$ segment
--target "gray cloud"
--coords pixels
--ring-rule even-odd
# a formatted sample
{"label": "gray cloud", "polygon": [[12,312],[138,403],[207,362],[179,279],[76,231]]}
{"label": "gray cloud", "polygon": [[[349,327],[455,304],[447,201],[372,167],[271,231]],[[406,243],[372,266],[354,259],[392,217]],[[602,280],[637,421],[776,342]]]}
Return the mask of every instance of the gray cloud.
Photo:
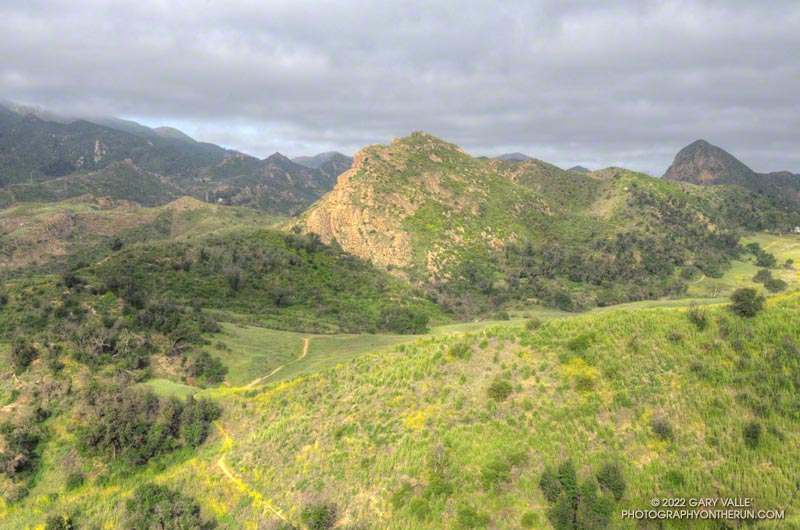
{"label": "gray cloud", "polygon": [[677,149],[700,136],[727,149],[757,170],[800,169],[797,133],[800,128],[800,33],[800,6],[795,2],[602,2],[428,2],[172,1],[141,0],[121,8],[119,2],[97,0],[0,2],[0,97],[37,104],[62,112],[122,115],[153,125],[174,124],[203,140],[221,143],[262,157],[277,149],[292,156],[330,149],[347,151],[422,129],[457,143],[475,155],[520,151],[563,165],[579,163],[593,167],[618,164],[661,175]]}

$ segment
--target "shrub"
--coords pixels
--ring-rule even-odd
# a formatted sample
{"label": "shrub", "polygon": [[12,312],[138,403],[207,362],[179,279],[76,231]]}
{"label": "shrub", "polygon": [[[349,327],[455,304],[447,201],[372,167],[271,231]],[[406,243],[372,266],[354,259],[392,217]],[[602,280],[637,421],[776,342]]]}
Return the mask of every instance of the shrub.
{"label": "shrub", "polygon": [[743,428],[743,436],[745,444],[750,448],[753,449],[757,448],[760,442],[762,434],[762,427],[760,423],[756,421],[751,421]]}
{"label": "shrub", "polygon": [[772,279],[772,272],[767,269],[760,269],[755,275],[752,280],[753,282],[760,283],[764,283]]}
{"label": "shrub", "polygon": [[66,491],[71,491],[80,487],[83,485],[85,478],[83,474],[79,473],[70,473],[67,477],[65,484]]}
{"label": "shrub", "polygon": [[663,418],[653,418],[650,423],[651,429],[654,435],[661,441],[672,441],[674,438],[674,432],[672,426]]}
{"label": "shrub", "polygon": [[449,355],[455,358],[468,360],[471,356],[471,349],[468,343],[464,341],[461,341],[451,346],[448,351]]}
{"label": "shrub", "polygon": [[418,334],[426,332],[429,318],[427,314],[407,307],[390,307],[381,310],[379,326],[382,331],[387,331],[402,334]]}
{"label": "shrub", "polygon": [[777,260],[774,255],[769,253],[762,250],[756,257],[756,265],[760,267],[771,268],[777,266]]}
{"label": "shrub", "polygon": [[513,389],[510,383],[502,380],[497,379],[492,382],[487,391],[488,396],[492,399],[496,401],[504,401],[511,393]]}
{"label": "shrub", "polygon": [[481,470],[481,478],[482,484],[485,490],[493,489],[501,484],[509,481],[511,468],[510,464],[504,459],[498,458],[494,458],[487,463]]}
{"label": "shrub", "polygon": [[540,488],[548,502],[555,503],[559,497],[563,489],[562,485],[556,472],[552,467],[547,467],[543,472],[539,484]]}
{"label": "shrub", "polygon": [[526,321],[525,328],[529,331],[534,331],[540,328],[543,322],[540,318],[536,317],[532,317]]}
{"label": "shrub", "polygon": [[71,519],[68,515],[56,515],[48,518],[45,525],[45,530],[73,530],[76,528]]}
{"label": "shrub", "polygon": [[619,501],[625,492],[626,484],[621,465],[616,461],[604,463],[597,474],[597,479],[600,487],[604,490],[609,492],[614,496],[615,500]]}
{"label": "shrub", "polygon": [[772,278],[764,283],[766,289],[770,292],[775,293],[783,291],[787,288],[787,284],[784,280],[777,278]]}
{"label": "shrub", "polygon": [[533,528],[536,527],[539,522],[539,519],[536,513],[529,511],[524,513],[520,521],[520,526],[525,529]]}
{"label": "shrub", "polygon": [[335,504],[331,503],[319,503],[308,505],[304,507],[301,513],[301,520],[306,527],[310,530],[327,530],[331,528],[335,525],[337,518],[337,509]]}
{"label": "shrub", "polygon": [[219,383],[223,380],[229,369],[223,364],[219,358],[213,357],[206,351],[201,351],[191,362],[187,369],[188,376],[199,378],[208,383]]}
{"label": "shrub", "polygon": [[692,301],[689,307],[687,314],[689,319],[696,327],[700,331],[704,330],[708,324],[708,320],[707,315],[705,310]]}
{"label": "shrub", "polygon": [[427,500],[419,497],[414,497],[408,504],[409,510],[414,517],[422,521],[426,520],[430,517],[431,513],[431,509]]}
{"label": "shrub", "polygon": [[455,527],[461,529],[483,528],[489,524],[491,519],[487,514],[478,512],[473,506],[463,505],[458,507],[456,513],[456,522]]}
{"label": "shrub", "polygon": [[735,291],[731,297],[732,303],[730,307],[735,314],[746,317],[753,317],[763,308],[765,300],[763,295],[758,294],[755,288],[740,288]]}
{"label": "shrub", "polygon": [[205,522],[201,517],[199,504],[194,500],[164,486],[150,483],[138,488],[126,503],[127,527],[143,530],[202,530],[214,528],[213,522]]}
{"label": "shrub", "polygon": [[582,353],[589,349],[594,339],[593,334],[585,333],[580,335],[569,340],[566,345],[569,350],[576,353]]}
{"label": "shrub", "polygon": [[30,341],[30,340],[21,336],[17,336],[13,342],[10,354],[10,361],[18,373],[23,371],[28,368],[37,355],[37,350]]}

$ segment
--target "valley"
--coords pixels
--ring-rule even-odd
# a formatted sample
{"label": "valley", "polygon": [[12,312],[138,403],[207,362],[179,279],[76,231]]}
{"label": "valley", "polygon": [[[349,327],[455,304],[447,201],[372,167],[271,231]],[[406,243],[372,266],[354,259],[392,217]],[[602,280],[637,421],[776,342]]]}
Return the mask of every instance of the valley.
{"label": "valley", "polygon": [[[656,528],[621,516],[623,510],[648,509],[652,497],[748,497],[760,508],[785,510],[785,529],[800,525],[796,457],[798,438],[800,235],[792,232],[799,210],[769,190],[704,177],[675,182],[616,167],[593,171],[565,170],[531,157],[475,158],[454,145],[422,132],[360,150],[352,161],[334,152],[291,160],[277,153],[265,161],[204,146],[180,147],[189,160],[170,154],[175,142],[194,143],[172,130],[137,130],[165,157],[117,161],[68,174],[79,195],[61,196],[53,179],[24,184],[10,169],[0,195],[0,298],[0,519],[9,530],[40,528],[122,528],[161,515],[188,528],[273,529],[549,529]],[[48,124],[10,119],[17,128],[2,141],[44,127],[53,134],[73,126],[94,134],[100,124]],[[126,156],[127,131],[103,129],[111,156]],[[668,521],[664,528],[727,529],[716,521]],[[42,161],[33,141],[20,169]],[[78,156],[84,143],[67,144],[62,156]],[[201,165],[197,148],[223,165]],[[680,176],[692,171],[680,154]],[[753,528],[771,528],[772,521],[753,521]]]}

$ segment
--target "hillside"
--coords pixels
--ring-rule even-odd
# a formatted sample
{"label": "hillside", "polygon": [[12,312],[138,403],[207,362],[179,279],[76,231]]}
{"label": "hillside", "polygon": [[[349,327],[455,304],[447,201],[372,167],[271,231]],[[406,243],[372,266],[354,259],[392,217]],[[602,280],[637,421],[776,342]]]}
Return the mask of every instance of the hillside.
{"label": "hillside", "polygon": [[[220,389],[209,393],[225,408],[210,441],[191,454],[182,451],[139,470],[102,466],[70,450],[71,434],[42,447],[43,478],[33,483],[28,501],[0,506],[0,515],[15,530],[42,523],[46,516],[68,513],[80,528],[102,523],[118,527],[132,508],[127,502],[136,488],[153,481],[197,501],[199,515],[223,528],[307,528],[312,511],[332,513],[337,528],[379,529],[558,528],[562,512],[576,514],[581,529],[641,529],[635,521],[621,518],[621,510],[648,509],[652,497],[752,497],[756,508],[784,510],[781,529],[798,526],[797,465],[794,448],[800,443],[796,393],[798,329],[792,322],[800,307],[796,294],[770,300],[766,311],[751,319],[735,316],[726,308],[617,311],[549,321],[538,328],[500,327],[472,333],[424,339],[378,352],[297,380],[273,383],[254,389]],[[660,528],[718,529],[719,521],[666,521]],[[65,486],[65,479],[77,469],[86,477],[79,486]],[[569,482],[582,493],[574,509],[568,504]],[[50,418],[43,425],[59,433],[63,427],[59,418]],[[753,529],[774,528],[776,521],[752,522]]]}
{"label": "hillside", "polygon": [[796,211],[800,201],[800,175],[784,171],[761,174],[755,172],[726,151],[703,140],[697,140],[679,151],[676,155],[673,163],[664,174],[664,178],[671,181],[692,183],[706,186],[717,185],[738,185],[775,198],[784,200],[794,205]]}
{"label": "hillside", "polygon": [[143,242],[206,235],[219,232],[244,230],[273,225],[279,219],[242,208],[226,208],[204,203],[188,197],[183,197],[163,206],[148,208],[132,202],[112,200],[85,195],[56,203],[24,203],[0,211],[0,277],[22,277],[43,271],[62,271],[65,266],[85,266],[107,257],[116,249]]}
{"label": "hillside", "polygon": [[[514,302],[537,301],[569,310],[683,293],[686,279],[698,270],[716,276],[739,252],[735,231],[742,228],[755,229],[756,222],[730,206],[727,193],[741,198],[743,191],[682,186],[617,167],[586,174],[563,170],[539,160],[509,161],[474,159],[453,145],[421,132],[383,146],[370,146],[358,152],[352,169],[341,175],[334,189],[291,224],[377,264],[432,291],[442,305],[464,315]],[[753,203],[762,214],[772,207],[766,199]]]}

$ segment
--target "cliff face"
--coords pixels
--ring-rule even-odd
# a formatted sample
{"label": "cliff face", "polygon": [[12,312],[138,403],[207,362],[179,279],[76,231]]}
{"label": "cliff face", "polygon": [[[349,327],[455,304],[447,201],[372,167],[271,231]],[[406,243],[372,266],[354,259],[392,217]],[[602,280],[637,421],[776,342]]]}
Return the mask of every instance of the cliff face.
{"label": "cliff face", "polygon": [[385,268],[394,267],[405,268],[411,264],[412,245],[410,235],[402,229],[402,221],[416,211],[418,204],[408,200],[400,190],[387,198],[375,188],[379,183],[378,172],[370,160],[391,160],[390,147],[376,146],[365,147],[356,154],[351,169],[341,174],[333,190],[303,215],[299,223],[305,231],[316,233],[327,243],[335,240],[347,251]]}

